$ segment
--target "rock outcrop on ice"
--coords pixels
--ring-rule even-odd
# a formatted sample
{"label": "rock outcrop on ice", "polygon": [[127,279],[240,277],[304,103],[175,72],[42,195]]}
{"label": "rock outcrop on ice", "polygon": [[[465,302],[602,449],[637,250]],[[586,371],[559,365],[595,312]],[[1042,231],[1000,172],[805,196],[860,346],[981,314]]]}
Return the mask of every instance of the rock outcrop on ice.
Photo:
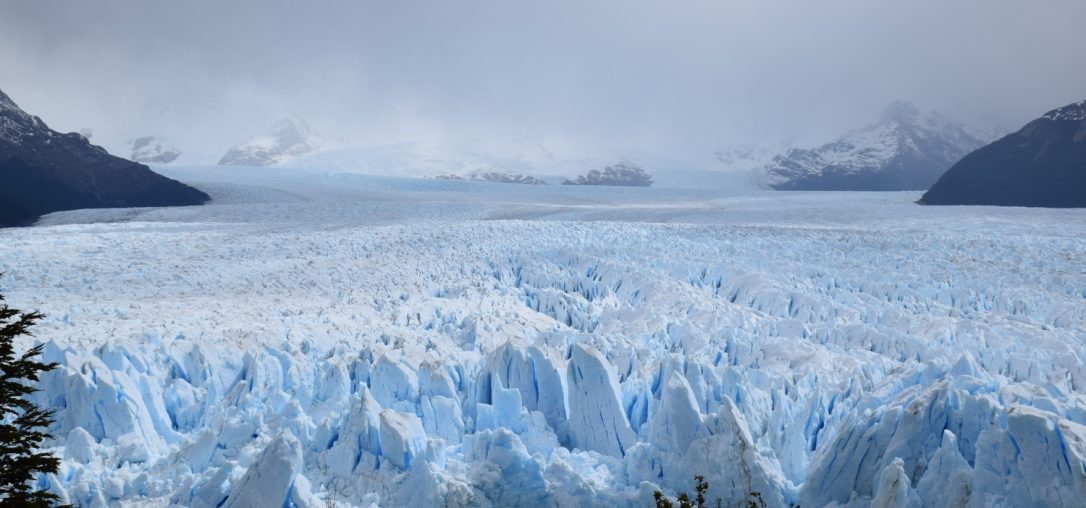
{"label": "rock outcrop on ice", "polygon": [[145,136],[134,139],[132,142],[130,159],[136,162],[147,164],[166,164],[174,161],[183,153],[179,149],[162,144],[164,143],[154,136]]}
{"label": "rock outcrop on ice", "polygon": [[523,174],[506,172],[474,172],[466,175],[450,174],[438,175],[436,179],[467,181],[475,181],[497,183],[526,184],[533,185],[546,185],[545,181],[539,178]]}
{"label": "rock outcrop on ice", "polygon": [[948,170],[921,198],[923,204],[949,205],[984,205],[1050,207],[1086,207],[1086,100],[1051,111],[1029,123],[1020,130],[969,154]]}
{"label": "rock outcrop on ice", "polygon": [[592,170],[585,174],[571,179],[564,179],[562,185],[590,185],[647,187],[653,184],[652,176],[638,165],[628,161],[623,161],[606,167],[602,170]]}
{"label": "rock outcrop on ice", "polygon": [[0,227],[32,223],[40,216],[51,212],[84,208],[98,208],[195,205],[205,203],[210,197],[201,191],[155,173],[145,166],[111,155],[100,147],[90,144],[84,136],[74,133],[63,134],[49,128],[40,118],[27,114],[0,90]]}
{"label": "rock outcrop on ice", "polygon": [[319,143],[316,136],[312,131],[303,121],[292,118],[286,118],[281,120],[265,133],[251,139],[228,150],[219,161],[218,165],[245,166],[253,166],[258,167],[275,165],[288,161],[295,157],[313,152]]}
{"label": "rock outcrop on ice", "polygon": [[983,145],[982,141],[969,134],[963,126],[935,113],[923,113],[910,103],[896,102],[887,108],[879,122],[813,149],[791,149],[773,159],[765,168],[771,188],[778,190],[904,191],[928,189],[946,170],[971,151]]}

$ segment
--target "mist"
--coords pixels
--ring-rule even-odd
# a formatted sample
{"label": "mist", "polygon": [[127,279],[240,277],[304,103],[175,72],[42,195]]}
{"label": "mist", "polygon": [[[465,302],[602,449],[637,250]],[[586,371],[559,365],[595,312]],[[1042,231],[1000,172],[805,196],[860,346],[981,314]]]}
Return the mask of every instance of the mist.
{"label": "mist", "polygon": [[63,1],[37,2],[5,1],[0,8],[0,57],[5,69],[0,85],[17,103],[62,131],[94,129],[94,140],[112,148],[136,136],[154,134],[213,153],[258,133],[282,116],[297,115],[322,134],[365,146],[418,140],[529,139],[561,152],[644,150],[696,152],[747,143],[780,146],[816,143],[872,121],[890,101],[904,99],[979,127],[1016,127],[1045,111],[1086,97],[1086,72],[1080,50],[1086,3],[1076,0],[1033,2],[993,0],[878,2],[855,0],[808,1],[552,2],[459,1],[345,2],[240,1],[152,2],[126,0],[106,2]]}

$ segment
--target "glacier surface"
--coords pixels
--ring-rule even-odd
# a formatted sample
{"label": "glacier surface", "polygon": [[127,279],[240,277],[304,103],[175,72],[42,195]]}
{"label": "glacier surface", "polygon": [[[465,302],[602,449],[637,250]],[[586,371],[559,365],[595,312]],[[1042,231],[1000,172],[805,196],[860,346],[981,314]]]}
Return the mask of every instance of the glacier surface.
{"label": "glacier surface", "polygon": [[707,477],[710,497],[730,506],[759,497],[769,506],[1072,506],[1086,498],[1086,217],[1085,211],[915,206],[916,193],[790,193],[526,186],[369,177],[306,171],[171,167],[162,171],[204,188],[216,199],[208,207],[77,211],[52,214],[35,228],[0,230],[0,286],[12,306],[46,312],[33,340],[46,343],[45,358],[62,366],[45,377],[37,401],[58,410],[53,432],[62,470],[38,482],[77,506],[651,506],[653,491],[691,491],[696,473]]}

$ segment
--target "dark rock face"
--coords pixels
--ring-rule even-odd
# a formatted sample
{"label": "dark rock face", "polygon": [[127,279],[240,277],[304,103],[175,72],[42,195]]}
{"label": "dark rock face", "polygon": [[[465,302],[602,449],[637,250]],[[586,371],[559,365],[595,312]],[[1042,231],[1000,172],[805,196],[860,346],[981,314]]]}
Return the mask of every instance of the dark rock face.
{"label": "dark rock face", "polygon": [[254,138],[227,151],[218,163],[219,165],[242,166],[253,166],[257,167],[270,166],[286,161],[296,156],[306,154],[314,151],[313,140],[314,136],[312,132],[303,122],[290,119],[283,119],[277,123],[265,134]]}
{"label": "dark rock face", "polygon": [[469,174],[465,176],[452,174],[436,176],[437,179],[471,181],[479,181],[497,183],[526,184],[535,185],[546,185],[544,180],[534,177],[517,173],[487,172],[478,172]]}
{"label": "dark rock face", "polygon": [[607,167],[603,171],[591,170],[585,175],[579,176],[573,179],[566,179],[561,183],[565,185],[591,185],[614,186],[628,186],[647,187],[653,185],[653,179],[644,169],[633,163],[624,161]]}
{"label": "dark rock face", "polygon": [[766,168],[771,187],[778,190],[829,190],[884,191],[922,190],[929,188],[944,171],[973,149],[983,145],[982,141],[966,132],[962,126],[933,113],[923,114],[913,105],[898,101],[886,109],[880,122],[865,129],[853,132],[815,149],[792,149],[776,157]]}
{"label": "dark rock face", "polygon": [[87,208],[199,205],[210,199],[208,194],[153,172],[146,166],[111,155],[100,147],[91,144],[84,136],[74,133],[63,134],[52,130],[39,118],[25,113],[4,93],[0,91],[0,226],[29,225],[41,215],[57,211]]}
{"label": "dark rock face", "polygon": [[1051,111],[1029,123],[1020,130],[969,154],[947,171],[921,199],[920,203],[940,205],[986,205],[1048,207],[1086,207],[1086,100]]}
{"label": "dark rock face", "polygon": [[174,161],[181,155],[182,151],[172,148],[164,147],[162,143],[153,136],[144,136],[134,140],[132,144],[132,153],[130,159],[136,162],[147,164],[157,163],[158,164],[166,164]]}

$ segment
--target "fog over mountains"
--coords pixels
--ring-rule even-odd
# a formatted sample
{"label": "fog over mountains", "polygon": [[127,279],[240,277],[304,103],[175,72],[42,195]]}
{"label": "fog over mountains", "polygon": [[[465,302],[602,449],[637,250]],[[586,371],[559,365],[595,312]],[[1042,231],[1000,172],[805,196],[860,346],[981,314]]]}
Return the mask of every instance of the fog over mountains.
{"label": "fog over mountains", "polygon": [[316,132],[368,146],[425,141],[455,144],[462,139],[536,138],[559,156],[619,158],[632,148],[673,155],[706,154],[752,144],[778,152],[789,147],[815,147],[870,122],[889,103],[900,98],[976,127],[1023,125],[1041,111],[1082,99],[1086,71],[1076,50],[1086,5],[1076,1],[1025,3],[1007,0],[948,2],[925,0],[888,6],[841,0],[822,2],[693,2],[682,5],[632,5],[614,0],[517,5],[474,0],[455,5],[377,2],[300,4],[284,1],[152,3],[124,0],[98,5],[64,0],[57,2],[8,2],[0,8],[0,61],[5,62],[4,90],[63,132],[94,128],[96,142],[116,154],[131,154],[131,141],[154,133],[184,152],[177,161],[216,163],[229,148],[293,114],[305,119]]}

